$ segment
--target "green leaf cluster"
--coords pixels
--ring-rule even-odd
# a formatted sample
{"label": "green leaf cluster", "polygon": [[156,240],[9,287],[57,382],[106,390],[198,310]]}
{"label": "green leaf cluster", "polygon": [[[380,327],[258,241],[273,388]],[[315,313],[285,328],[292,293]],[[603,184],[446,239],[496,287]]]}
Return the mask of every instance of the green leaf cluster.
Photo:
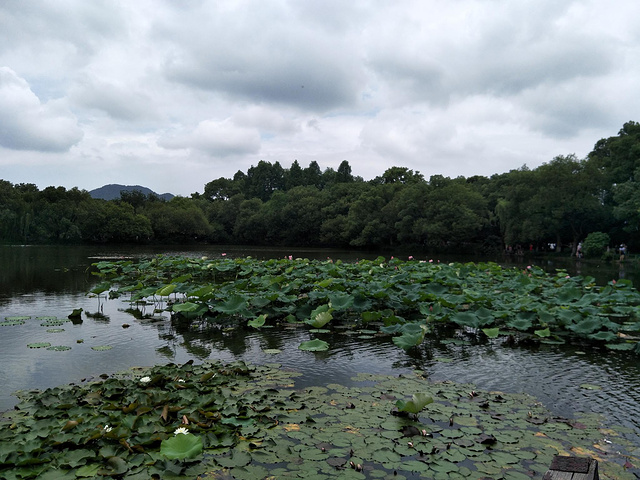
{"label": "green leaf cluster", "polygon": [[451,326],[463,334],[496,338],[508,336],[536,341],[561,342],[573,341],[602,343],[617,349],[634,350],[640,330],[640,294],[625,280],[598,287],[591,277],[570,277],[563,270],[551,275],[532,265],[525,268],[505,268],[493,263],[460,263],[446,264],[381,258],[350,263],[302,259],[256,260],[251,258],[215,259],[160,256],[137,263],[129,261],[95,263],[96,272],[109,282],[115,296],[127,297],[132,304],[151,302],[162,308],[163,302],[157,295],[171,293],[175,299],[163,308],[190,321],[204,321],[217,324],[246,324],[255,328],[282,323],[305,324],[315,329],[342,327],[378,329],[381,334],[394,335],[393,342],[403,349],[410,349],[423,343],[426,334],[441,326]]}

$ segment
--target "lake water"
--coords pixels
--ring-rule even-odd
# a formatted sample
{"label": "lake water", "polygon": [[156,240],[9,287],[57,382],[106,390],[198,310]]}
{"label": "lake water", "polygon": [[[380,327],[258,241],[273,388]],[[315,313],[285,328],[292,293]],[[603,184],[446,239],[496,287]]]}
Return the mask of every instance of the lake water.
{"label": "lake water", "polygon": [[[387,338],[362,340],[348,332],[331,334],[329,352],[315,353],[298,351],[299,342],[311,339],[304,328],[242,332],[202,331],[172,323],[167,313],[157,313],[153,319],[137,319],[125,310],[130,306],[121,300],[98,300],[85,295],[98,280],[87,273],[90,264],[101,259],[132,258],[165,253],[216,257],[221,255],[271,258],[289,255],[323,259],[327,257],[338,259],[375,258],[379,254],[335,250],[267,249],[232,247],[158,247],[150,248],[3,246],[0,250],[0,321],[15,316],[31,316],[23,325],[0,326],[0,411],[11,408],[18,402],[11,392],[21,389],[45,388],[67,383],[77,383],[136,366],[214,358],[229,361],[240,359],[253,363],[277,363],[304,373],[295,381],[298,386],[338,383],[350,385],[352,376],[359,372],[397,374],[419,367],[433,380],[453,380],[463,383],[474,383],[478,389],[528,393],[536,397],[557,415],[572,416],[581,411],[604,414],[612,425],[628,426],[640,445],[640,361],[632,353],[547,345],[534,348],[511,348],[492,342],[476,345],[457,345],[428,341],[409,354],[396,347]],[[582,263],[557,259],[484,259],[525,265],[533,263],[547,269],[566,268],[570,273],[595,276],[600,283],[621,278],[636,280],[638,272],[628,266]],[[67,323],[57,327],[47,326],[45,317],[65,318],[76,308],[83,308],[82,324]],[[26,346],[37,342],[47,342],[54,346],[71,347],[66,352]],[[582,384],[596,384],[601,390],[581,389]],[[440,261],[475,260],[471,258],[450,257]],[[264,353],[264,349],[279,349],[282,353],[274,355]],[[111,350],[97,351],[91,347],[112,346]]]}

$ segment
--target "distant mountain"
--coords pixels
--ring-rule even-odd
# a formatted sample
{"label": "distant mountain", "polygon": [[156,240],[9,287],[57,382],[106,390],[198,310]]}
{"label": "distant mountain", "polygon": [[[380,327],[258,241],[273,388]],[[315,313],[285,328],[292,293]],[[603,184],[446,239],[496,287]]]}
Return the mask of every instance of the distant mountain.
{"label": "distant mountain", "polygon": [[154,194],[160,198],[165,200],[169,200],[175,196],[170,193],[157,194],[150,189],[149,188],[137,185],[130,186],[117,184],[110,184],[99,188],[89,191],[90,196],[96,199],[113,200],[120,199],[120,191],[139,191],[145,195]]}

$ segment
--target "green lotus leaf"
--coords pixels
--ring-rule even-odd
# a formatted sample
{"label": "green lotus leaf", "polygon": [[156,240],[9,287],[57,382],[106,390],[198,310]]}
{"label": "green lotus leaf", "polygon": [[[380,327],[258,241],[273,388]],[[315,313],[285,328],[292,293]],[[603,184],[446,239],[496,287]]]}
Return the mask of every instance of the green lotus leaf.
{"label": "green lotus leaf", "polygon": [[514,328],[521,331],[526,331],[532,328],[533,324],[531,320],[529,319],[521,318],[517,318],[507,322],[507,326]]}
{"label": "green lotus leaf", "polygon": [[179,433],[171,437],[162,441],[160,447],[160,454],[169,459],[175,459],[180,460],[190,458],[194,458],[201,454],[203,447],[202,439],[198,436],[189,433],[185,434]]}
{"label": "green lotus leaf", "polygon": [[98,471],[98,475],[105,476],[117,476],[124,475],[129,469],[126,461],[122,458],[118,456],[112,456],[107,459],[107,468],[102,470]]}
{"label": "green lotus leaf", "polygon": [[259,328],[263,326],[264,326],[265,322],[266,322],[267,314],[263,314],[254,319],[247,322],[247,325],[255,328]]}
{"label": "green lotus leaf", "polygon": [[92,289],[90,291],[91,294],[98,295],[110,289],[111,285],[109,282],[104,282],[97,285]]}
{"label": "green lotus leaf", "polygon": [[25,321],[31,319],[31,316],[8,316],[4,318],[6,319],[4,320],[11,321]]}
{"label": "green lotus leaf", "polygon": [[568,328],[576,333],[585,335],[590,334],[602,328],[603,324],[603,319],[595,316],[592,316],[585,319],[574,325],[571,325],[566,328]]}
{"label": "green lotus leaf", "polygon": [[489,338],[497,338],[500,334],[500,329],[496,327],[497,328],[486,328],[482,329],[483,333]]}
{"label": "green lotus leaf", "polygon": [[18,319],[14,320],[8,320],[2,321],[0,322],[0,326],[13,326],[22,325],[26,323],[24,320],[21,320]]}
{"label": "green lotus leaf", "polygon": [[273,355],[278,354],[282,352],[280,349],[262,349],[263,353]]}
{"label": "green lotus leaf", "polygon": [[185,314],[201,312],[203,310],[203,306],[201,304],[197,304],[192,302],[186,302],[182,303],[173,304],[171,308],[173,312],[181,313]]}
{"label": "green lotus leaf", "polygon": [[91,347],[92,350],[97,351],[105,351],[110,350],[114,347],[110,345],[104,345],[102,346],[95,346]]}
{"label": "green lotus leaf", "polygon": [[412,395],[412,399],[408,401],[405,401],[401,399],[397,400],[396,404],[398,411],[410,413],[415,414],[419,413],[427,405],[434,402],[432,397],[425,393],[417,393]]}
{"label": "green lotus leaf", "polygon": [[50,327],[61,326],[69,320],[54,319],[50,319],[41,323],[40,325],[46,327]]}
{"label": "green lotus leaf", "polygon": [[580,388],[588,390],[601,390],[602,388],[601,386],[592,384],[584,383],[580,385]]}
{"label": "green lotus leaf", "polygon": [[550,337],[551,335],[549,328],[544,328],[546,329],[536,330],[533,333],[539,337]]}
{"label": "green lotus leaf", "polygon": [[235,294],[230,296],[226,301],[220,304],[214,306],[214,310],[231,315],[238,313],[246,309],[247,305],[247,299],[242,295]]}
{"label": "green lotus leaf", "polygon": [[424,338],[424,332],[420,333],[416,333],[412,334],[410,333],[406,333],[400,336],[392,338],[393,343],[404,350],[408,350],[413,347],[419,345],[423,342]]}
{"label": "green lotus leaf", "polygon": [[303,342],[299,345],[298,349],[305,351],[325,351],[329,349],[329,344],[326,342],[319,339],[314,339],[314,340]]}
{"label": "green lotus leaf", "polygon": [[461,326],[469,327],[474,328],[478,328],[488,323],[488,319],[479,317],[476,313],[472,312],[459,312],[454,315],[451,318],[452,321]]}
{"label": "green lotus leaf", "polygon": [[594,334],[588,335],[588,338],[596,340],[604,341],[609,342],[617,338],[617,336],[615,333],[608,331],[601,331]]}
{"label": "green lotus leaf", "polygon": [[168,296],[172,293],[173,293],[176,288],[176,284],[169,284],[159,288],[155,293],[155,295],[162,296]]}
{"label": "green lotus leaf", "polygon": [[56,351],[66,351],[71,350],[71,347],[67,346],[51,346],[47,347],[47,350]]}
{"label": "green lotus leaf", "polygon": [[47,342],[38,342],[36,343],[30,343],[26,345],[28,346],[26,347],[35,349],[36,348],[43,348],[51,346],[51,343]]}
{"label": "green lotus leaf", "polygon": [[632,350],[636,347],[637,343],[622,343],[610,344],[612,343],[604,345],[609,349],[614,350],[628,351]]}
{"label": "green lotus leaf", "polygon": [[235,449],[232,452],[231,456],[221,457],[215,457],[215,460],[220,466],[228,468],[238,467],[242,467],[246,466],[250,464],[252,459],[250,454],[247,452]]}
{"label": "green lotus leaf", "polygon": [[323,305],[311,311],[310,318],[304,322],[316,328],[321,328],[331,321],[333,317],[331,313],[334,310],[328,305]]}
{"label": "green lotus leaf", "polygon": [[353,295],[340,293],[329,294],[329,300],[331,308],[338,310],[345,310],[349,308],[353,305],[355,299]]}

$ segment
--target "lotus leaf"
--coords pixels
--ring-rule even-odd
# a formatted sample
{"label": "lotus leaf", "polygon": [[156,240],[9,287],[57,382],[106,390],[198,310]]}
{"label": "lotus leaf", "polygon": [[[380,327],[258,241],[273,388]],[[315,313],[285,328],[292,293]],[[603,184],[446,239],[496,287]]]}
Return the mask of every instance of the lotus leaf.
{"label": "lotus leaf", "polygon": [[413,395],[411,400],[407,401],[401,399],[397,400],[396,404],[398,411],[403,412],[416,414],[420,412],[427,405],[433,402],[433,398],[425,393],[417,393]]}
{"label": "lotus leaf", "polygon": [[228,314],[236,314],[246,309],[247,305],[247,301],[245,297],[241,295],[231,295],[226,301],[222,303],[215,306],[214,307],[215,310]]}
{"label": "lotus leaf", "polygon": [[259,328],[263,326],[264,326],[267,316],[266,314],[263,314],[254,319],[247,322],[247,325],[255,328]]}
{"label": "lotus leaf", "polygon": [[329,349],[329,344],[326,342],[319,339],[314,339],[314,340],[303,342],[297,347],[301,350],[308,351],[325,351]]}
{"label": "lotus leaf", "polygon": [[203,449],[203,443],[201,437],[189,433],[185,434],[179,433],[161,442],[160,454],[170,459],[176,459],[180,460],[190,458],[188,459],[194,458],[201,454]]}
{"label": "lotus leaf", "polygon": [[321,328],[331,321],[333,317],[331,313],[334,310],[328,305],[323,305],[311,311],[311,318],[305,322],[315,328]]}

